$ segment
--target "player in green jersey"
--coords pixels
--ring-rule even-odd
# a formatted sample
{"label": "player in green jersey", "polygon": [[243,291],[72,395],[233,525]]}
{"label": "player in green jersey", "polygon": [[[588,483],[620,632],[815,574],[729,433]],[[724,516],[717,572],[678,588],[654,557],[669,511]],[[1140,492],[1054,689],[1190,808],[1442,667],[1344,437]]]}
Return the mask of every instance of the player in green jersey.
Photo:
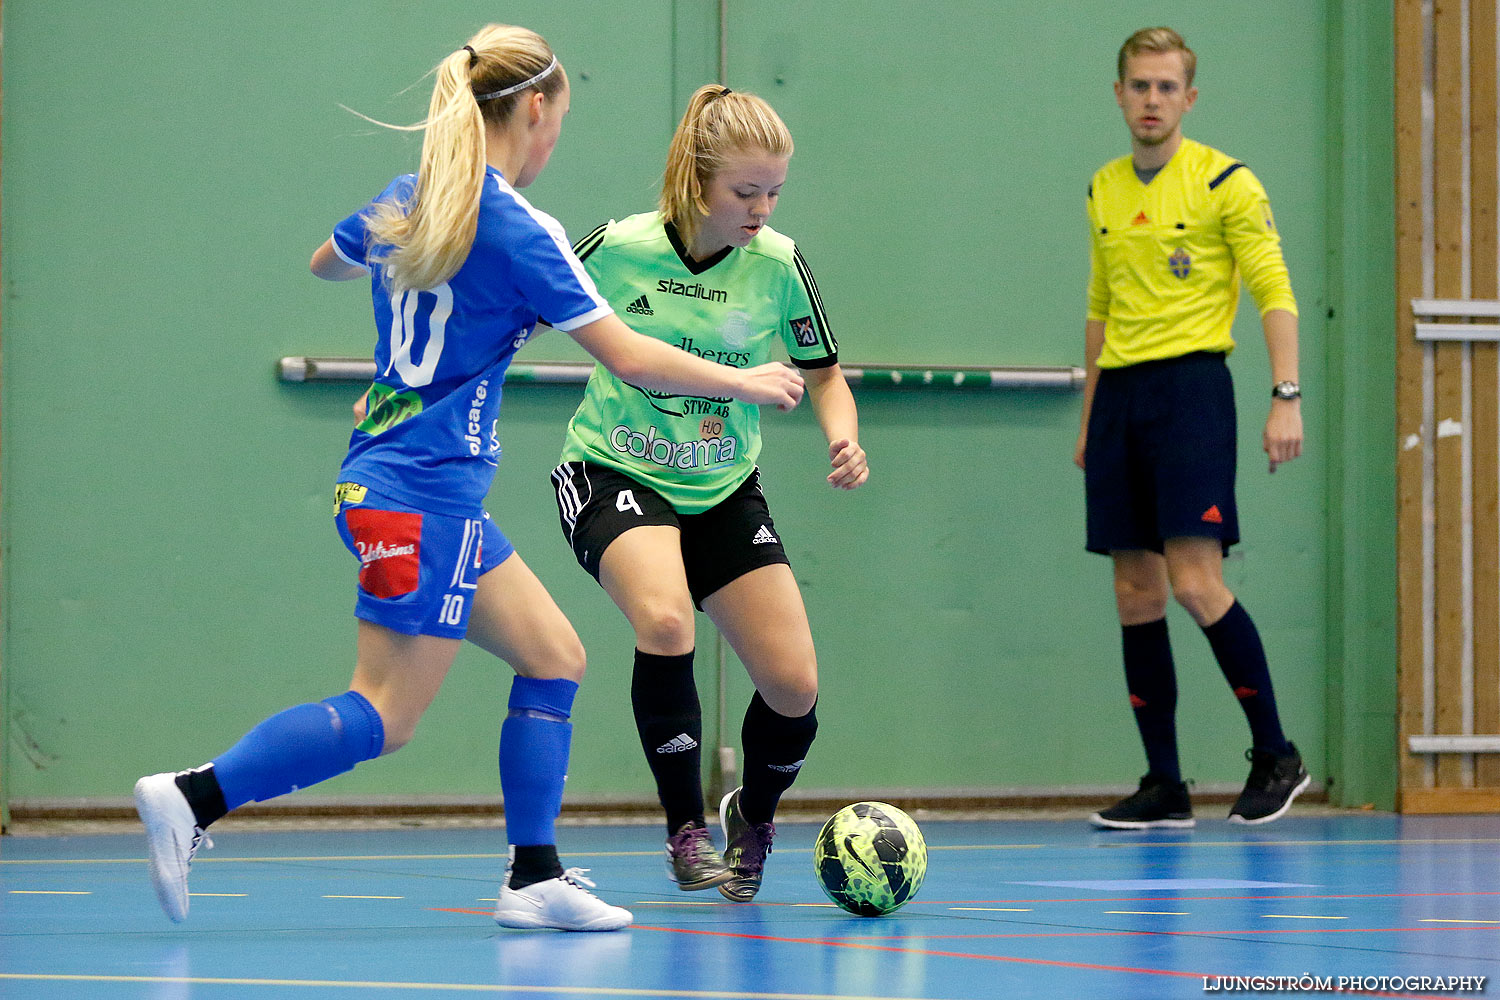
{"label": "player in green jersey", "polygon": [[[759,410],[732,399],[649,391],[596,367],[569,429],[554,480],[562,524],[578,559],[624,612],[636,633],[632,700],[637,727],[667,818],[669,872],[683,891],[716,887],[731,901],[749,901],[760,886],[778,800],[795,779],[816,733],[817,666],[804,604],[758,482]],[[764,363],[784,350],[801,372],[829,446],[831,487],[854,490],[869,477],[865,453],[858,443],[857,414],[810,271],[793,241],[766,226],[784,184],[793,145],[785,126],[766,101],[710,84],[695,92],[670,144],[659,211],[600,226],[575,247],[601,293],[639,331],[721,364],[742,368]],[[719,809],[728,849],[720,858],[706,828],[701,773],[701,710],[693,675],[694,605],[706,612],[746,666],[756,689],[743,723],[743,785],[725,795]]]}

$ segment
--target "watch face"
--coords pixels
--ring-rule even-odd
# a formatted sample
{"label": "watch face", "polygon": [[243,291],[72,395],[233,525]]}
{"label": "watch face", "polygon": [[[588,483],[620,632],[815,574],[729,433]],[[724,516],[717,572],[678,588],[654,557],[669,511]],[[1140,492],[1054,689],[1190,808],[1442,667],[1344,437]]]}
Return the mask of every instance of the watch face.
{"label": "watch face", "polygon": [[1290,381],[1285,381],[1276,384],[1273,388],[1273,395],[1282,399],[1294,399],[1300,397],[1300,388],[1298,384]]}

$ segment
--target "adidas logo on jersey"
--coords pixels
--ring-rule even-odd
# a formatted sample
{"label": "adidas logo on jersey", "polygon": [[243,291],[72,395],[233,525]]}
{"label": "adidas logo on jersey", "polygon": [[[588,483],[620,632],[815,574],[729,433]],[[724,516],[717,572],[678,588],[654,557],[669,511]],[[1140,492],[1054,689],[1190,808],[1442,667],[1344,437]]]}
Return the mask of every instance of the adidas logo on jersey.
{"label": "adidas logo on jersey", "polygon": [[646,296],[644,294],[626,306],[626,312],[641,315],[655,315]]}
{"label": "adidas logo on jersey", "polygon": [[771,531],[767,525],[761,525],[751,540],[753,544],[773,544],[778,542],[779,540]]}
{"label": "adidas logo on jersey", "polygon": [[700,745],[686,733],[682,733],[656,749],[657,753],[667,754],[681,752],[694,749]]}

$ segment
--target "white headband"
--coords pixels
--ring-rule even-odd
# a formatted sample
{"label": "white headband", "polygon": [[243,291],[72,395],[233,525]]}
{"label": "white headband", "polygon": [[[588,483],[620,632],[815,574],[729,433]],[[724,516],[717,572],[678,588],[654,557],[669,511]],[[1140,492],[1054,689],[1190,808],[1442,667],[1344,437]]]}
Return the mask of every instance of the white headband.
{"label": "white headband", "polygon": [[476,102],[481,102],[506,96],[526,89],[535,85],[545,78],[557,68],[558,64],[555,54],[549,62],[540,72],[526,80],[509,87],[490,93],[475,95]]}

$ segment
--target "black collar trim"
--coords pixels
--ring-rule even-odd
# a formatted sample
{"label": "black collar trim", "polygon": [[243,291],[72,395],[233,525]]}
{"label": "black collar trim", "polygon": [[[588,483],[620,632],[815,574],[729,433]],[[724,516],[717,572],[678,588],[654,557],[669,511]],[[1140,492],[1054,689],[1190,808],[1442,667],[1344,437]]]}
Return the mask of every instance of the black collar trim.
{"label": "black collar trim", "polygon": [[688,252],[675,225],[670,222],[665,222],[664,229],[671,245],[686,269],[693,275],[699,275],[709,270],[727,257],[734,248],[730,246],[726,246],[720,251],[701,261],[694,260]]}

